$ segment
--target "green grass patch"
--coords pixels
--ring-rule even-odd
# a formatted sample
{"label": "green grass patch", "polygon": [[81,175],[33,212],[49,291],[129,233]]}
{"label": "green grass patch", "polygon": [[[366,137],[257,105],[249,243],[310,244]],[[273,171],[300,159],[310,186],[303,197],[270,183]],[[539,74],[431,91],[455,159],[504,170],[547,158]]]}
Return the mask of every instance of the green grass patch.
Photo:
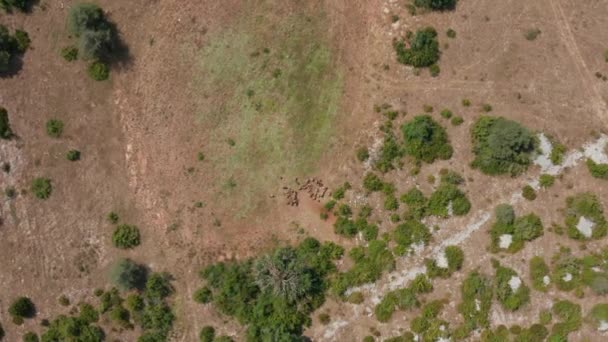
{"label": "green grass patch", "polygon": [[565,221],[567,228],[568,237],[579,240],[584,240],[589,239],[577,228],[583,219],[592,222],[593,226],[591,228],[591,239],[598,239],[606,236],[608,229],[608,223],[604,217],[602,205],[597,196],[591,193],[582,193],[577,195],[566,198],[566,201]]}
{"label": "green grass patch", "polygon": [[[261,196],[281,176],[292,177],[305,175],[315,170],[320,157],[328,151],[342,92],[342,77],[326,38],[325,17],[323,13],[300,10],[275,22],[271,20],[274,9],[266,5],[261,5],[236,25],[212,36],[208,44],[200,52],[198,63],[199,72],[195,75],[193,85],[200,98],[197,121],[211,136],[207,149],[218,152],[208,158],[217,168],[218,174],[231,175],[239,179],[239,204],[233,207],[243,216],[260,206],[266,196]],[[237,143],[231,149],[226,149],[224,141],[231,136]]]}

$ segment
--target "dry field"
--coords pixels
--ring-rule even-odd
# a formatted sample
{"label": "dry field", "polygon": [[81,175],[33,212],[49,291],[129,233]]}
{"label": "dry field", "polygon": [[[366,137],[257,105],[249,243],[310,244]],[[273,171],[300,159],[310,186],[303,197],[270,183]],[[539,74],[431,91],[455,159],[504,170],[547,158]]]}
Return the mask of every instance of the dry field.
{"label": "dry field", "polygon": [[[97,82],[87,77],[85,61],[65,62],[59,52],[71,42],[65,25],[68,10],[76,1],[40,0],[31,13],[0,14],[0,24],[28,31],[32,41],[17,74],[0,79],[0,106],[7,108],[15,138],[0,141],[0,163],[10,163],[10,172],[0,172],[1,188],[15,187],[18,194],[15,199],[1,198],[0,225],[0,322],[6,332],[5,341],[19,341],[26,331],[44,332],[40,322],[71,310],[58,304],[59,296],[67,296],[72,303],[96,300],[93,289],[111,287],[106,274],[115,260],[124,256],[173,275],[175,291],[171,301],[176,317],[170,340],[196,341],[201,327],[212,324],[219,333],[244,341],[245,328],[210,305],[193,302],[192,294],[202,284],[198,271],[214,262],[246,259],[309,236],[338,243],[347,249],[365,242],[334,234],[334,216],[319,218],[330,192],[348,180],[353,186],[344,200],[355,209],[369,203],[381,234],[394,229],[379,193],[367,195],[360,184],[369,167],[357,160],[355,151],[360,146],[376,147],[383,137],[378,127],[386,120],[373,107],[385,103],[408,115],[397,117],[395,128],[423,111],[424,104],[435,107],[430,115],[445,127],[455,152],[451,159],[423,165],[417,175],[411,172],[414,163],[404,157],[404,167],[382,176],[396,185],[398,195],[415,185],[428,194],[437,186],[426,181],[446,167],[459,173],[468,181],[463,188],[473,205],[469,215],[439,221],[440,231],[418,255],[397,258],[397,269],[364,289],[365,302],[354,306],[329,295],[304,333],[314,341],[360,341],[374,329],[384,338],[401,335],[421,310],[397,311],[386,324],[374,318],[374,299],[404,285],[444,241],[455,238],[465,253],[464,268],[448,279],[434,279],[435,290],[424,301],[443,298],[449,301],[441,316],[454,327],[463,321],[455,308],[460,299],[459,283],[475,268],[493,275],[490,259],[494,257],[518,272],[528,282],[528,261],[539,254],[548,261],[560,246],[569,246],[577,256],[606,247],[605,239],[584,244],[549,231],[514,254],[489,254],[491,218],[467,234],[466,230],[542,173],[536,164],[519,177],[489,176],[468,166],[474,158],[469,131],[482,112],[482,104],[492,104],[492,112],[554,137],[574,152],[593,140],[608,127],[608,83],[596,77],[596,72],[608,75],[604,52],[608,47],[608,3],[604,0],[459,0],[456,10],[410,15],[401,0],[261,0],[183,1],[171,0],[95,1],[116,25],[128,50],[120,64],[113,67],[109,81]],[[608,182],[591,177],[582,160],[563,171],[552,188],[540,190],[536,201],[513,199],[516,213],[537,213],[547,229],[553,223],[562,224],[566,197],[585,191],[594,192],[608,209]],[[392,41],[429,24],[437,29],[442,53],[438,78],[396,62]],[[531,290],[531,303],[514,313],[506,312],[495,302],[491,316],[493,328],[499,324],[528,326],[558,298],[582,304],[583,312],[608,299],[587,290],[583,298],[553,288],[546,293]],[[114,210],[122,222],[139,226],[142,245],[126,251],[112,247],[112,226],[105,217]],[[320,202],[299,191],[299,206],[286,205],[284,191],[314,176],[330,189]],[[36,304],[37,316],[21,325],[13,324],[7,309],[17,296],[28,296]],[[29,188],[33,177],[50,177],[54,190],[48,200],[35,199]],[[608,337],[587,324],[568,338],[572,341],[605,341]],[[139,331],[114,329],[102,319],[107,340],[136,341]],[[60,139],[47,136],[44,124],[53,117],[66,123]],[[464,124],[455,127],[438,114],[445,107],[464,119]],[[81,160],[73,163],[65,160],[65,153],[74,147],[82,152]],[[322,311],[332,318],[326,326],[316,318]],[[526,40],[527,31],[537,29],[541,32],[535,40]],[[453,40],[445,36],[448,27],[458,32]],[[347,255],[338,269],[344,270],[349,263]],[[472,106],[464,107],[461,100],[470,98]]]}

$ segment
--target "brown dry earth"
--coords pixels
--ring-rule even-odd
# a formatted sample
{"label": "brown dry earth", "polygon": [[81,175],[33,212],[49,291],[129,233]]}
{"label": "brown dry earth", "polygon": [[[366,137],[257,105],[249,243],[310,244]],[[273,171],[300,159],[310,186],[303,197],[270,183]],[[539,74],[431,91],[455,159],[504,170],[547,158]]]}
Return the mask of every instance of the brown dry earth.
{"label": "brown dry earth", "polygon": [[[11,163],[11,172],[0,174],[0,184],[24,191],[14,200],[4,200],[0,209],[0,318],[11,342],[29,330],[40,331],[40,320],[68,311],[57,304],[57,298],[64,293],[74,302],[92,299],[92,289],[108,286],[106,274],[111,261],[124,256],[146,263],[154,270],[169,271],[175,276],[177,321],[174,340],[192,342],[203,324],[220,326],[219,333],[240,333],[243,329],[207,306],[195,305],[190,296],[199,285],[198,271],[209,262],[252,256],[282,241],[292,241],[307,235],[347,245],[354,243],[335,237],[330,221],[319,220],[320,204],[304,196],[299,207],[287,207],[280,196],[281,187],[292,180],[279,180],[267,195],[277,195],[265,209],[246,219],[238,219],[230,209],[216,203],[218,176],[210,164],[197,164],[196,154],[210,139],[193,121],[197,95],[189,85],[197,53],[207,42],[208,37],[230,26],[246,14],[244,1],[105,0],[97,2],[117,25],[131,57],[113,73],[109,82],[94,82],[87,78],[85,64],[69,65],[59,57],[59,50],[70,42],[65,31],[65,18],[72,1],[45,1],[31,14],[0,15],[0,21],[13,28],[25,27],[32,39],[32,48],[25,54],[22,70],[13,77],[0,80],[0,105],[7,108],[18,139],[0,144],[0,161]],[[383,121],[372,109],[374,104],[389,103],[411,115],[419,113],[424,104],[434,105],[436,114],[442,108],[450,108],[466,120],[461,127],[446,126],[456,152],[451,160],[424,167],[417,179],[410,176],[407,168],[387,175],[401,192],[418,182],[424,191],[432,190],[425,177],[447,166],[472,179],[466,188],[475,210],[491,210],[501,197],[509,195],[535,173],[516,179],[485,177],[467,166],[472,157],[468,133],[484,102],[493,104],[493,112],[522,122],[529,127],[555,136],[572,149],[589,140],[591,132],[605,129],[607,121],[608,84],[593,77],[596,70],[608,74],[602,55],[608,36],[608,5],[601,0],[578,3],[561,0],[524,1],[461,0],[455,12],[409,17],[400,1],[306,1],[307,6],[321,6],[328,15],[331,43],[345,77],[336,136],[314,175],[331,187],[348,180],[358,188],[365,169],[353,158],[356,146],[373,144],[380,134],[373,125]],[[440,77],[432,78],[424,71],[417,77],[411,69],[395,63],[391,40],[426,24],[437,27],[443,49]],[[594,190],[605,201],[608,191],[602,182],[591,179],[582,167],[571,170],[555,187],[541,194],[536,202],[522,204],[517,211],[538,213],[546,224],[563,220],[556,210],[564,205],[565,196],[584,189]],[[329,301],[324,308],[336,321],[356,314],[356,322],[325,338],[326,328],[315,322],[309,333],[315,340],[354,341],[368,334],[373,325],[387,336],[397,333],[413,315],[398,314],[389,324],[380,324],[357,308]],[[484,229],[464,244],[467,261],[465,272],[448,281],[437,283],[434,296],[459,300],[454,285],[469,270],[489,259],[484,250],[489,240]],[[143,244],[132,251],[120,251],[110,246],[111,227],[104,218],[111,209],[119,213],[123,221],[140,226]],[[558,243],[573,245],[564,238],[549,234],[517,254],[503,260],[524,275],[528,258],[540,252],[551,255]],[[40,313],[21,327],[13,326],[6,310],[11,300],[20,294],[32,297]],[[40,175],[53,179],[54,192],[50,199],[41,202],[28,193],[30,180]],[[535,293],[533,305],[508,321],[522,321],[535,315],[548,299],[565,296],[556,292],[542,297]],[[52,117],[66,122],[65,135],[58,140],[46,136],[43,124]],[[65,151],[80,148],[84,157],[77,164],[65,162]],[[527,41],[523,34],[533,27],[543,31],[536,41]],[[458,231],[466,221],[448,222],[444,229]],[[457,31],[457,39],[449,40],[444,33],[449,27]],[[582,301],[585,309],[599,300],[590,295]],[[591,336],[593,342],[603,340],[586,330],[574,337]],[[473,106],[465,109],[459,104],[464,97],[473,100]],[[289,13],[296,4],[288,2],[277,13]],[[372,197],[369,202],[379,207],[382,199]],[[390,23],[392,13],[400,16],[398,23]],[[197,201],[205,202],[205,208],[194,208]],[[382,229],[390,229],[385,217],[383,221]]]}

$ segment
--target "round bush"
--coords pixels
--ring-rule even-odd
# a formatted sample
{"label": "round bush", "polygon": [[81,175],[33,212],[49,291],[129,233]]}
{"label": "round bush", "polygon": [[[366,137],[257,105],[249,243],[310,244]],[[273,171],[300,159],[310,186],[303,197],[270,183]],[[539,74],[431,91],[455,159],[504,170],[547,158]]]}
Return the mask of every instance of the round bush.
{"label": "round bush", "polygon": [[50,119],[46,124],[46,130],[48,135],[55,138],[59,138],[62,134],[64,125],[63,121],[55,119]]}
{"label": "round bush", "polygon": [[140,244],[140,236],[139,229],[135,226],[123,224],[117,227],[114,232],[112,236],[112,241],[115,247],[125,249],[136,247]]}
{"label": "round bush", "polygon": [[88,68],[88,73],[91,78],[97,81],[103,81],[108,79],[110,71],[108,65],[104,63],[99,61],[94,61],[96,62],[91,63]]}
{"label": "round bush", "polygon": [[47,178],[43,178],[41,177],[33,180],[31,186],[31,190],[37,198],[42,199],[48,199],[50,196],[52,192],[52,187],[51,180]]}
{"label": "round bush", "polygon": [[19,297],[11,304],[8,310],[9,314],[14,317],[25,318],[30,318],[34,316],[36,312],[35,307],[33,303],[29,298],[25,297]]}

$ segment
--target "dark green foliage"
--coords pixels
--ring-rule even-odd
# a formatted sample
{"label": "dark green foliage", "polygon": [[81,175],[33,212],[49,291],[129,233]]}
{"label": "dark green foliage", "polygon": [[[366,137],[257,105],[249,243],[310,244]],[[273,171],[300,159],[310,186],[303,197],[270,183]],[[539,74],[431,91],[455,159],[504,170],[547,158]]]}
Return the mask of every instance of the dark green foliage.
{"label": "dark green foliage", "polygon": [[38,342],[39,340],[39,338],[37,334],[33,332],[28,332],[23,335],[23,342]]}
{"label": "dark green foliage", "polygon": [[27,297],[19,297],[11,303],[8,309],[9,314],[13,317],[26,318],[30,318],[34,317],[36,313],[36,309],[33,302]]}
{"label": "dark green foliage", "polygon": [[416,160],[431,163],[437,159],[445,160],[450,159],[453,153],[453,149],[449,142],[445,129],[441,126],[428,115],[415,116],[413,120],[403,125],[402,128],[405,144],[405,152]]}
{"label": "dark green foliage", "polygon": [[342,186],[337,188],[337,189],[332,192],[332,197],[336,200],[338,200],[343,199],[346,192],[348,190],[351,188],[351,185],[347,182],[342,185]]}
{"label": "dark green foliage", "polygon": [[5,335],[5,332],[2,325],[0,323],[0,340],[1,342]]}
{"label": "dark green foliage", "polygon": [[529,264],[530,270],[530,276],[532,283],[533,288],[539,291],[546,292],[549,284],[545,284],[544,279],[551,274],[549,268],[542,257],[536,256],[531,259]]}
{"label": "dark green foliage", "polygon": [[456,307],[464,319],[464,323],[463,328],[467,336],[472,331],[481,328],[488,328],[490,323],[489,315],[491,308],[493,296],[493,285],[491,279],[475,271],[469,274],[462,284],[461,291],[462,302]]}
{"label": "dark green foliage", "polygon": [[428,201],[422,192],[419,189],[413,188],[408,191],[408,192],[401,196],[400,201],[408,205],[408,210],[406,214],[406,218],[419,220],[426,216],[428,207]]}
{"label": "dark green foliage", "polygon": [[539,324],[534,324],[526,329],[522,329],[520,333],[515,337],[514,342],[525,342],[544,341],[547,336],[549,335],[549,331],[543,325]]}
{"label": "dark green foliage", "polygon": [[593,306],[590,312],[589,317],[591,322],[594,326],[595,329],[599,328],[603,321],[604,322],[608,322],[608,304],[602,304],[597,304]]}
{"label": "dark green foliage", "polygon": [[418,307],[420,304],[416,297],[416,293],[409,288],[404,288],[389,292],[385,295],[380,303],[376,305],[374,312],[378,321],[383,322],[388,322],[396,309],[403,310],[409,310]]}
{"label": "dark green foliage", "polygon": [[74,61],[78,59],[78,50],[79,49],[74,46],[67,46],[61,50],[61,55],[65,60],[69,62]]}
{"label": "dark green foliage", "polygon": [[99,81],[103,81],[108,79],[110,70],[107,64],[99,61],[95,61],[90,64],[87,70],[89,76],[94,80]]}
{"label": "dark green foliage", "polygon": [[418,68],[423,67],[428,67],[436,63],[440,57],[439,45],[437,39],[437,33],[435,29],[431,27],[417,30],[416,34],[409,42],[409,49],[406,45],[406,41],[403,39],[394,43],[394,47],[397,54],[397,59],[400,63],[413,66]]}
{"label": "dark green foliage", "polygon": [[582,240],[587,239],[577,228],[579,221],[582,217],[593,222],[594,224],[591,237],[593,239],[598,239],[606,236],[608,229],[608,224],[603,214],[602,204],[594,194],[590,193],[582,193],[575,196],[568,197],[566,200],[565,223],[566,223],[568,236],[574,239]]}
{"label": "dark green foliage", "polygon": [[3,107],[0,107],[0,138],[3,139],[10,139],[13,135],[12,131],[10,127],[9,119],[7,110]]}
{"label": "dark green foliage", "polygon": [[80,151],[76,150],[69,150],[66,155],[66,159],[70,161],[76,161],[80,160]]}
{"label": "dark green foliage", "polygon": [[104,57],[110,52],[115,42],[114,33],[110,24],[105,17],[102,10],[96,5],[88,3],[81,3],[71,7],[68,16],[68,29],[78,40],[79,50],[85,59],[97,58],[96,59]]}
{"label": "dark green foliage", "polygon": [[[531,241],[543,235],[543,226],[539,217],[534,214],[530,214],[516,218],[512,206],[505,204],[501,204],[495,210],[496,220],[489,232],[492,239],[491,251],[496,252],[504,250],[514,253],[522,249],[526,241]],[[500,249],[500,240],[503,235],[510,235],[511,241],[510,245],[505,249]]]}
{"label": "dark green foliage", "polygon": [[449,208],[451,205],[452,213],[453,215],[460,216],[466,215],[470,210],[471,204],[465,194],[454,185],[444,181],[430,197],[428,203],[428,210],[431,215],[443,217],[449,217]]}
{"label": "dark green foliage", "polygon": [[397,199],[393,196],[388,196],[385,198],[384,205],[384,209],[390,211],[394,211],[398,209],[399,208],[399,204]]}
{"label": "dark green foliage", "polygon": [[456,246],[447,246],[444,251],[445,258],[447,259],[447,268],[440,267],[436,259],[427,259],[425,263],[427,269],[427,273],[430,278],[440,277],[442,278],[446,278],[450,277],[453,273],[461,269],[464,261],[464,253],[460,247]]}
{"label": "dark green foliage", "polygon": [[199,337],[200,342],[214,342],[215,336],[215,329],[210,326],[206,326],[202,328],[200,332]]}
{"label": "dark green foliage", "polygon": [[457,0],[414,0],[414,5],[418,7],[425,8],[433,10],[437,10],[441,11],[446,10],[451,10],[455,8]]}
{"label": "dark green foliage", "polygon": [[[567,337],[569,333],[573,332],[581,328],[582,322],[582,313],[581,306],[573,303],[567,300],[562,300],[554,304],[552,309],[555,316],[561,321],[554,324],[551,330],[551,336],[557,335],[563,337]],[[549,341],[553,341],[550,337]]]}
{"label": "dark green foliage", "polygon": [[25,12],[28,8],[32,1],[30,0],[0,0],[0,9],[1,9],[7,12],[11,12],[14,8],[20,11]]}
{"label": "dark green foliage", "polygon": [[408,220],[397,226],[393,232],[393,239],[397,245],[397,254],[403,254],[409,250],[413,244],[428,244],[431,238],[431,234],[428,228],[424,224],[417,220]]}
{"label": "dark green foliage", "polygon": [[197,290],[196,290],[193,296],[194,300],[199,303],[204,304],[211,302],[213,298],[211,289],[208,287],[203,287]]}
{"label": "dark green foliage", "polygon": [[90,324],[86,321],[77,317],[71,317],[60,315],[59,317],[51,322],[46,332],[42,334],[41,338],[43,342],[61,342],[65,341],[84,342],[99,342],[103,341],[105,336],[102,329],[96,326]]}
{"label": "dark green foliage", "polygon": [[404,153],[403,148],[397,143],[396,139],[392,133],[388,133],[390,134],[386,134],[383,145],[380,151],[378,158],[374,164],[375,168],[384,173],[394,169],[394,161],[402,157]]}
{"label": "dark green foliage", "polygon": [[138,313],[142,311],[145,307],[145,303],[144,300],[141,295],[137,294],[131,294],[127,296],[126,301],[126,306],[128,310],[132,313]]}
{"label": "dark green foliage", "polygon": [[[348,271],[337,275],[332,284],[332,291],[337,295],[343,295],[348,288],[360,285],[378,280],[384,271],[390,271],[394,269],[395,265],[395,261],[393,255],[388,249],[387,242],[380,240],[373,240],[368,243],[368,248],[358,247],[352,250],[350,254],[355,263]],[[354,254],[353,251],[359,251]]]}
{"label": "dark green foliage", "polygon": [[499,117],[495,117],[481,116],[474,125],[471,133],[474,147],[473,151],[476,157],[471,166],[479,169],[483,172],[490,175],[509,174],[513,176],[518,175],[527,170],[531,162],[531,155],[537,145],[536,140],[530,131],[516,122]]}
{"label": "dark green foliage", "polygon": [[52,187],[51,180],[47,178],[40,177],[33,180],[31,186],[31,190],[38,199],[48,199],[50,196],[52,192]]}
{"label": "dark green foliage", "polygon": [[352,215],[352,209],[346,204],[341,204],[336,211],[336,214],[342,217],[351,217]]}
{"label": "dark green foliage", "polygon": [[437,341],[441,339],[446,339],[450,336],[449,323],[440,319],[438,317],[444,305],[444,302],[440,300],[436,300],[430,302],[423,307],[421,315],[413,319],[410,324],[411,331],[419,335],[419,341],[429,342],[433,341]]}
{"label": "dark green foliage", "polygon": [[607,180],[608,178],[608,164],[600,164],[596,163],[591,159],[587,159],[586,164],[589,171],[594,178],[602,179]]}
{"label": "dark green foliage", "polygon": [[526,199],[527,200],[531,201],[535,200],[537,196],[536,191],[529,185],[527,185],[522,188],[522,197]]}
{"label": "dark green foliage", "polygon": [[443,118],[448,119],[452,118],[453,114],[449,109],[445,109],[441,111],[440,114]]}
{"label": "dark green foliage", "polygon": [[373,209],[370,206],[366,205],[362,207],[361,208],[358,214],[358,218],[361,218],[366,219],[370,217],[372,213]]}
{"label": "dark green foliage", "polygon": [[551,187],[554,183],[555,181],[555,177],[551,175],[547,174],[542,174],[539,179],[539,183],[542,188],[547,188]]}
{"label": "dark green foliage", "polygon": [[327,202],[326,202],[324,206],[325,210],[329,211],[333,210],[333,209],[337,203],[335,199],[334,201],[333,199]]}
{"label": "dark green foliage", "polygon": [[168,273],[159,273],[155,272],[155,273],[150,274],[146,282],[145,289],[145,293],[148,299],[159,301],[165,298],[172,294],[174,290],[170,282],[171,278]]}
{"label": "dark green foliage", "polygon": [[118,287],[123,290],[142,289],[146,281],[147,271],[145,267],[136,263],[129,259],[119,259],[111,269],[109,274],[112,282]]}
{"label": "dark green foliage", "polygon": [[135,226],[123,224],[118,226],[117,226],[112,235],[112,242],[115,247],[123,249],[127,249],[135,247],[140,244],[140,236],[139,229]]}
{"label": "dark green foliage", "polygon": [[221,263],[209,266],[202,273],[213,293],[213,303],[223,313],[234,317],[243,324],[247,324],[247,341],[283,340],[301,335],[303,326],[310,323],[310,314],[324,302],[324,291],[327,286],[327,275],[335,271],[333,260],[341,257],[343,249],[331,243],[320,244],[316,239],[305,239],[297,248],[280,248],[273,253],[258,259],[235,263]]}
{"label": "dark green foliage", "polygon": [[382,190],[384,184],[376,174],[370,172],[366,174],[363,180],[363,187],[368,191],[373,192]]}
{"label": "dark green foliage", "polygon": [[449,38],[456,38],[456,31],[450,28],[446,31],[446,36]]}
{"label": "dark green foliage", "polygon": [[28,33],[22,30],[16,30],[14,35],[16,43],[16,48],[19,53],[24,53],[28,48],[31,42]]}
{"label": "dark green foliage", "polygon": [[435,77],[439,76],[440,72],[441,71],[439,66],[437,64],[433,64],[429,66],[430,75],[433,77]]}
{"label": "dark green foliage", "polygon": [[[516,311],[524,305],[529,302],[530,298],[529,293],[529,289],[513,269],[499,265],[496,268],[495,282],[496,290],[496,297],[505,309],[512,311]],[[514,276],[520,279],[521,283],[515,292],[509,283]]]}
{"label": "dark green foliage", "polygon": [[98,313],[93,306],[87,303],[83,303],[79,305],[79,312],[80,310],[79,318],[87,323],[93,323],[98,321],[99,319],[99,315]]}
{"label": "dark green foliage", "polygon": [[355,222],[347,217],[339,216],[334,224],[334,232],[339,235],[342,235],[348,237],[354,237],[360,229]]}
{"label": "dark green foliage", "polygon": [[367,147],[359,147],[361,148],[357,149],[356,155],[358,160],[362,162],[363,162],[369,159],[369,152]]}
{"label": "dark green foliage", "polygon": [[63,131],[64,125],[63,121],[55,119],[49,119],[46,124],[46,128],[47,134],[51,137],[55,138],[59,138],[61,135]]}
{"label": "dark green foliage", "polygon": [[569,254],[564,254],[560,253],[554,260],[553,271],[551,278],[552,282],[556,284],[557,288],[562,291],[571,291],[579,287],[580,283],[581,283],[582,271],[583,266],[581,260],[577,259]]}
{"label": "dark green foliage", "polygon": [[551,151],[550,158],[550,159],[554,165],[559,165],[563,162],[563,158],[566,151],[566,147],[558,142],[552,141],[553,147]]}
{"label": "dark green foliage", "polygon": [[460,126],[463,122],[464,124],[464,119],[460,116],[454,116],[451,120],[451,124],[454,126]]}

